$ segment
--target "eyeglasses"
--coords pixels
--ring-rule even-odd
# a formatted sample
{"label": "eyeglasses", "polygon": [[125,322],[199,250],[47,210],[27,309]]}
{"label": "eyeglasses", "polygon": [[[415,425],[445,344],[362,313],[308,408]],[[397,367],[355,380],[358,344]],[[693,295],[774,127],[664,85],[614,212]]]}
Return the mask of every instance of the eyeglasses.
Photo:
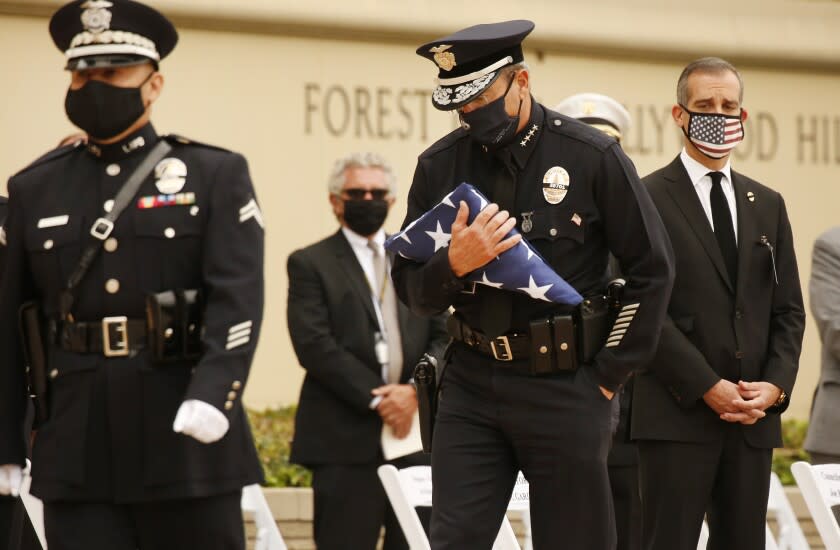
{"label": "eyeglasses", "polygon": [[385,189],[373,189],[352,188],[341,191],[351,200],[364,200],[369,192],[373,200],[382,200],[388,195],[389,191]]}

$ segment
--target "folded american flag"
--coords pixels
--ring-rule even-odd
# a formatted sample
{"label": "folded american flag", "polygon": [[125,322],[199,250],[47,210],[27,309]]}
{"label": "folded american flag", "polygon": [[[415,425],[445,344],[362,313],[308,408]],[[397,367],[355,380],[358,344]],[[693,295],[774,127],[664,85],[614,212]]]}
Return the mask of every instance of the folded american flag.
{"label": "folded american flag", "polygon": [[[516,246],[500,255],[484,266],[467,275],[467,280],[496,288],[524,293],[535,299],[562,304],[576,305],[582,301],[581,295],[555,272],[524,238]],[[460,201],[465,201],[469,207],[468,223],[472,223],[476,216],[489,202],[483,194],[468,183],[462,183],[438,204],[404,229],[388,238],[385,244],[386,250],[410,260],[423,263],[439,250],[449,246],[451,226],[455,219]],[[519,233],[515,228],[505,238]]]}

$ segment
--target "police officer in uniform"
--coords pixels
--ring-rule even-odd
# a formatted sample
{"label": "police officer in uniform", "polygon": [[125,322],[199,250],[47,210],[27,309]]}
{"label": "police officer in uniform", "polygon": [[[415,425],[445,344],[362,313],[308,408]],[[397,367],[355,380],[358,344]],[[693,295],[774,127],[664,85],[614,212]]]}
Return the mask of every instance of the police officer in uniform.
{"label": "police officer in uniform", "polygon": [[[608,471],[612,493],[617,535],[617,550],[639,550],[641,546],[641,505],[639,491],[638,466],[638,449],[636,444],[630,440],[630,416],[633,379],[631,376],[619,392],[620,412],[619,421],[612,439],[612,443],[608,457]],[[622,137],[626,135],[631,123],[630,114],[623,105],[611,97],[601,94],[588,92],[571,95],[552,108],[556,112],[582,121],[614,138],[621,144]],[[621,280],[620,269],[614,257],[610,257],[608,278],[612,281]]]}
{"label": "police officer in uniform", "polygon": [[[454,341],[445,374],[433,441],[432,458],[434,492],[430,545],[436,550],[490,549],[520,469],[530,482],[530,505],[534,547],[538,550],[562,548],[596,550],[615,548],[616,539],[606,464],[615,396],[631,371],[649,359],[654,347],[673,279],[672,252],[660,219],[634,168],[614,139],[587,125],[545,109],[531,97],[530,72],[524,63],[521,43],[535,25],[523,20],[470,27],[421,46],[416,52],[437,64],[439,82],[431,101],[439,110],[458,112],[463,126],[442,138],[420,155],[408,201],[406,224],[422,215],[462,182],[474,184],[493,201],[468,225],[468,206],[463,202],[452,226],[450,243],[423,265],[399,258],[392,272],[399,295],[416,313],[430,315],[454,306],[455,312],[448,326]],[[579,307],[563,306],[479,284],[466,284],[465,276],[519,243],[520,235],[505,238],[514,225],[565,280],[587,299]],[[571,322],[604,293],[608,255],[613,252],[628,282],[615,324],[607,326],[607,342],[587,364],[571,360],[578,336]]]}
{"label": "police officer in uniform", "polygon": [[[49,417],[39,426],[33,450],[32,493],[44,501],[46,535],[50,550],[245,549],[240,500],[242,486],[261,481],[262,475],[241,399],[259,333],[263,303],[263,221],[243,156],[176,136],[159,136],[149,121],[151,107],[164,87],[158,64],[174,48],[178,36],[172,24],[156,10],[132,0],[78,0],[59,8],[49,23],[54,42],[66,55],[71,81],[64,106],[71,121],[88,134],[88,141],[54,150],[9,179],[9,211],[5,226],[7,266],[0,290],[2,327],[14,327],[22,304],[34,299],[44,317],[44,345],[48,360]],[[5,421],[0,428],[0,468],[10,471],[24,464],[25,443],[20,435],[26,388],[23,349],[14,330],[3,330],[0,341],[6,357],[0,368],[0,395]],[[151,158],[155,160],[120,216],[108,223],[112,210],[119,211],[121,191]],[[87,272],[72,286],[83,251],[97,250]],[[172,148],[160,161],[151,156],[163,140]]]}
{"label": "police officer in uniform", "polygon": [[[0,474],[0,548],[6,548],[10,550],[40,550],[41,547],[22,502],[18,496],[20,483],[22,479],[17,469],[6,467]],[[7,200],[5,196],[0,196],[0,243],[4,242],[5,237],[2,228],[2,223],[6,216]],[[4,263],[4,247],[0,245],[0,274],[2,274]],[[8,330],[14,331],[15,327],[10,326]],[[27,428],[21,427],[22,432]]]}

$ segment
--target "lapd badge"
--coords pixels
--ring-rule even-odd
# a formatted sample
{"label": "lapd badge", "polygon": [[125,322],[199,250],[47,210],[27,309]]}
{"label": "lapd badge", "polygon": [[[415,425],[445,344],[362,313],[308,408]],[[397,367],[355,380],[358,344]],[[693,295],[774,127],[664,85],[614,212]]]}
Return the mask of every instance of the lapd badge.
{"label": "lapd badge", "polygon": [[109,29],[112,17],[112,13],[106,9],[113,6],[112,2],[105,0],[89,0],[81,5],[84,10],[81,15],[81,21],[86,31],[95,34],[100,33]]}
{"label": "lapd badge", "polygon": [[168,195],[177,193],[184,187],[187,174],[187,166],[182,160],[170,157],[162,160],[156,165],[155,170],[156,186],[160,193]]}
{"label": "lapd badge", "polygon": [[549,204],[556,205],[563,201],[567,194],[570,184],[570,180],[568,172],[560,166],[556,166],[549,169],[545,174],[543,180],[543,194],[545,199]]}
{"label": "lapd badge", "polygon": [[443,71],[450,71],[457,65],[454,53],[445,51],[452,47],[452,45],[442,45],[430,48],[430,52],[434,53],[434,61]]}

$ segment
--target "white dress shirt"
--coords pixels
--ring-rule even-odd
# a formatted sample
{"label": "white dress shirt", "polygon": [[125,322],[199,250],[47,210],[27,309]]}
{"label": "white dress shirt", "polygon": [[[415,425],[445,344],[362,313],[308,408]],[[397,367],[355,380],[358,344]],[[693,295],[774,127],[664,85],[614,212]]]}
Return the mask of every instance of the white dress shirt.
{"label": "white dress shirt", "polygon": [[[692,183],[711,227],[714,229],[710,198],[710,194],[712,187],[712,181],[708,173],[713,171],[689,156],[683,147],[680,157]],[[732,217],[736,245],[738,241],[738,230],[736,202],[734,188],[731,178],[731,169],[729,159],[720,171],[724,176],[721,181],[721,185]]]}

